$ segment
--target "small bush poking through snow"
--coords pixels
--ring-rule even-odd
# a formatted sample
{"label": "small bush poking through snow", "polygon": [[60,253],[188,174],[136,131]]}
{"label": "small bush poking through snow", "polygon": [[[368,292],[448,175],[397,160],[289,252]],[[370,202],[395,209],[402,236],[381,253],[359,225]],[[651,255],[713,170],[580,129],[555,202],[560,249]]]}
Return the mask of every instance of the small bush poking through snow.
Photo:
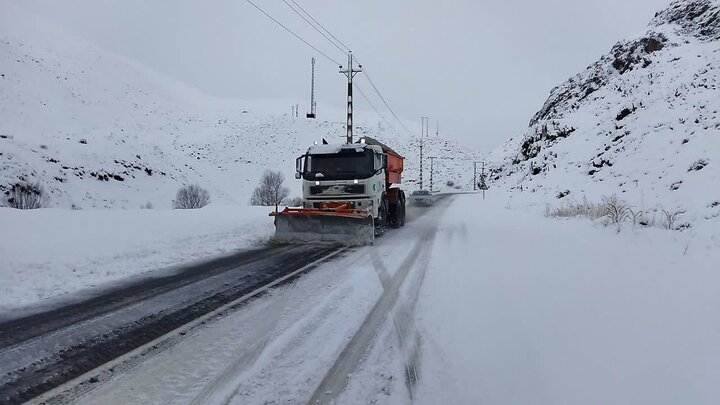
{"label": "small bush poking through snow", "polygon": [[612,225],[617,225],[619,231],[622,223],[627,222],[632,222],[633,226],[638,225],[645,227],[651,227],[658,226],[668,230],[684,230],[692,227],[691,223],[686,223],[678,224],[678,219],[686,211],[667,211],[663,209],[659,210],[661,215],[660,222],[656,222],[654,214],[648,218],[648,212],[640,210],[635,211],[628,205],[614,195],[603,198],[603,202],[599,204],[590,203],[584,199],[582,203],[569,202],[557,208],[552,208],[548,204],[545,214],[546,217],[562,218],[577,217],[585,217],[595,220],[602,218],[602,223],[607,226]]}
{"label": "small bush poking through snow", "polygon": [[550,217],[563,218],[576,217],[586,217],[594,220],[603,217],[605,214],[605,210],[602,204],[589,203],[585,198],[582,203],[570,202],[551,210],[548,205],[545,216]]}
{"label": "small bush poking through snow", "polygon": [[7,206],[12,208],[21,209],[38,209],[47,205],[47,197],[41,184],[36,182],[18,182],[11,187],[7,198]]}
{"label": "small bush poking through snow", "polygon": [[261,179],[260,184],[254,191],[249,204],[256,206],[275,206],[276,212],[278,206],[283,200],[287,198],[290,192],[288,188],[283,186],[284,180],[284,175],[280,172],[265,171]]}
{"label": "small bush poking through snow", "polygon": [[173,202],[173,208],[178,209],[197,209],[206,206],[210,201],[209,193],[198,185],[189,185],[181,188],[177,193],[176,198]]}
{"label": "small bush poking through snow", "polygon": [[615,195],[610,196],[603,199],[604,212],[604,216],[610,224],[619,224],[630,218],[631,214],[630,208],[622,201],[618,199]]}
{"label": "small bush poking through snow", "polygon": [[663,228],[670,230],[675,230],[679,228],[676,223],[680,215],[684,212],[680,211],[671,212],[665,210],[661,210],[663,218]]}

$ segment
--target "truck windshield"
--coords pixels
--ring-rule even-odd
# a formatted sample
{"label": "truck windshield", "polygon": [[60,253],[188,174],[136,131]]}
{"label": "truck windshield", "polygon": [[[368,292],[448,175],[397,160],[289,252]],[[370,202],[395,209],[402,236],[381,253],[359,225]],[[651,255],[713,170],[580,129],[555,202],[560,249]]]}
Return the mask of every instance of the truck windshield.
{"label": "truck windshield", "polygon": [[307,155],[305,162],[304,178],[307,180],[339,180],[362,179],[371,177],[374,173],[374,169],[373,152],[367,150],[361,153],[354,152],[323,155]]}

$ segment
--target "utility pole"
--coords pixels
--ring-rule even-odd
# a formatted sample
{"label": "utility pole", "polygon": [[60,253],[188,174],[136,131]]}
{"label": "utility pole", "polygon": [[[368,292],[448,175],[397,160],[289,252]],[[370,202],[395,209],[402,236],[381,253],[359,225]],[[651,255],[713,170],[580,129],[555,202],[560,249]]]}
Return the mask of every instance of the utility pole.
{"label": "utility pole", "polygon": [[436,137],[439,137],[439,119],[436,123]]}
{"label": "utility pole", "polygon": [[348,79],[347,98],[347,105],[346,140],[347,144],[353,144],[353,78],[357,73],[362,72],[362,65],[358,65],[358,69],[353,69],[353,58],[352,51],[348,51],[348,65],[345,70],[341,64],[340,69],[340,73],[344,74]]}
{"label": "utility pole", "polygon": [[423,141],[421,137],[420,144],[420,172],[419,176],[420,190],[423,190]]}
{"label": "utility pole", "polygon": [[479,186],[482,191],[483,197],[484,200],[485,198],[485,191],[489,188],[486,183],[485,164],[485,162],[482,162],[482,171],[480,177],[480,182]]}
{"label": "utility pole", "polygon": [[306,118],[310,118],[315,119],[316,117],[316,106],[314,92],[314,88],[315,66],[315,59],[313,56],[311,59],[311,96],[310,109],[310,113],[306,114]]}
{"label": "utility pole", "polygon": [[424,140],[426,133],[426,124],[429,117],[423,116],[421,118],[421,126],[420,149],[420,172],[419,176],[420,190],[423,190],[423,146]]}
{"label": "utility pole", "polygon": [[477,163],[479,162],[473,162],[474,166],[474,170],[473,185],[473,190],[476,191],[477,191]]}
{"label": "utility pole", "polygon": [[434,159],[438,158],[434,156],[430,156],[432,157],[427,157],[429,158],[431,163],[430,174],[430,192],[433,192],[433,184],[434,186],[433,177],[434,171],[433,167]]}
{"label": "utility pole", "polygon": [[429,117],[425,116],[423,116],[422,118],[421,116],[422,122],[422,133],[421,137],[423,138],[429,135]]}

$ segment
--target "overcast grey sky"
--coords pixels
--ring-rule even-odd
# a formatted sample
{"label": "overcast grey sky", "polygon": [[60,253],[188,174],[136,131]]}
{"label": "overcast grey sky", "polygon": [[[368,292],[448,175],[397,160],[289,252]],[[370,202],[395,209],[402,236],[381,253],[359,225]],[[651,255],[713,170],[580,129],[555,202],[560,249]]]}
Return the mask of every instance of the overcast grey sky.
{"label": "overcast grey sky", "polygon": [[[668,5],[671,0],[435,0],[295,0],[354,51],[398,115],[419,122],[409,129],[420,133],[419,116],[431,116],[433,133],[436,119],[443,134],[485,151],[522,132],[533,113],[540,108],[552,87],[588,66],[619,40],[641,34],[656,11]],[[244,0],[67,0],[25,0],[24,6],[64,25],[76,33],[113,52],[123,54],[213,95],[230,98],[309,98],[309,57],[317,57],[317,94],[320,103],[344,106],[345,86],[336,66],[270,21]],[[344,61],[344,55],[305,23],[280,0],[252,0],[335,60]],[[370,92],[366,79],[359,74],[358,83]],[[342,121],[344,117],[323,117],[319,118]],[[375,98],[372,102],[379,107],[383,104]],[[361,99],[359,108],[367,108]]]}

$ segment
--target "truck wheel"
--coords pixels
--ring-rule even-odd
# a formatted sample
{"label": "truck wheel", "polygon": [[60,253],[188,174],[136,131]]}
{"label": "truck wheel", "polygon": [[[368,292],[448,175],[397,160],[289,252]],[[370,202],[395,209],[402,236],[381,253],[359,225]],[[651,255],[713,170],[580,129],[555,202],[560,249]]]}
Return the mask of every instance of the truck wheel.
{"label": "truck wheel", "polygon": [[401,205],[399,204],[392,204],[390,210],[391,214],[389,217],[389,225],[391,228],[396,229],[400,227],[401,225],[401,216],[402,214],[401,209]]}
{"label": "truck wheel", "polygon": [[404,200],[400,206],[399,204],[399,216],[398,214],[399,227],[401,227],[405,225],[406,215],[406,208]]}
{"label": "truck wheel", "polygon": [[387,214],[388,212],[387,207],[387,203],[383,203],[378,210],[378,216],[375,220],[375,237],[379,237],[383,235],[387,228]]}

